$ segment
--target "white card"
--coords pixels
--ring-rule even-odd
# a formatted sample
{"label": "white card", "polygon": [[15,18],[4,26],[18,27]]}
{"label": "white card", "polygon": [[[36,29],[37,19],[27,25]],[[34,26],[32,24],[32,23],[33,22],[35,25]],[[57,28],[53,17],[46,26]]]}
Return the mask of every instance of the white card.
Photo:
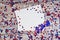
{"label": "white card", "polygon": [[[34,31],[35,29],[35,27],[44,22],[44,13],[42,13],[42,9],[40,5],[35,5],[37,6],[34,6],[22,9],[15,11],[18,23],[18,30],[20,31],[25,29],[26,32],[26,30],[29,31],[29,30]],[[20,18],[21,18],[21,19],[20,20]],[[19,21],[20,21],[20,22],[19,23]]]}

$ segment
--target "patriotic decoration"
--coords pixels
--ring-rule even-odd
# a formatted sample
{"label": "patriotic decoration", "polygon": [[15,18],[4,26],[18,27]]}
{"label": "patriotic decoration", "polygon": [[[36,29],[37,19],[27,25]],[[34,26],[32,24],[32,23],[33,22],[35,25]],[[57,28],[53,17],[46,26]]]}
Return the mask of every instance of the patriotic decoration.
{"label": "patriotic decoration", "polygon": [[[5,0],[0,0],[0,40],[60,40],[60,2],[57,0],[41,0],[41,1],[39,4],[36,3],[39,1],[40,1],[40,0],[21,0],[22,1],[26,2],[24,3],[22,3],[21,1],[21,3],[17,0],[7,0],[9,1]],[[32,3],[31,4],[29,4],[30,2],[27,1],[33,1],[33,5]],[[28,27],[30,29],[31,30],[27,31]],[[25,26],[21,24],[25,23],[25,25]],[[19,29],[18,31],[18,27],[22,27]],[[45,21],[41,21],[43,18],[44,20]],[[18,19],[20,21],[17,21],[17,17]],[[28,2],[26,5],[25,3],[27,2]],[[42,22],[40,25],[40,21]],[[17,11],[17,13],[14,12]],[[43,15],[42,14],[44,14],[44,18]],[[34,20],[31,19],[32,17],[33,19]],[[29,21],[26,21],[27,19]],[[29,23],[30,26],[28,26]],[[32,25],[35,24],[34,26]],[[25,22],[23,21],[25,20]],[[38,23],[37,21],[38,19]],[[25,11],[22,11],[23,10]],[[18,14],[20,15],[17,15]],[[41,15],[43,16],[40,16]],[[35,22],[37,23],[34,23]],[[26,18],[26,20],[25,19]]]}

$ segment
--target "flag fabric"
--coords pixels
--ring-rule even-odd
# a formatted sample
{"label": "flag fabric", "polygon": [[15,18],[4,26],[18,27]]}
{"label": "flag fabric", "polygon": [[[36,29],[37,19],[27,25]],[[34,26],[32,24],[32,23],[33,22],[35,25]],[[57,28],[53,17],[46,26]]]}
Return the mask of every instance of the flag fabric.
{"label": "flag fabric", "polygon": [[[39,27],[35,27],[35,30],[37,31],[37,33],[40,33],[40,31],[42,31],[46,27],[50,26],[50,23],[49,20],[46,20],[46,23],[44,24],[40,24]],[[41,27],[39,28],[39,27]]]}
{"label": "flag fabric", "polygon": [[49,26],[50,26],[50,24],[49,20],[46,20],[46,24],[44,25]]}
{"label": "flag fabric", "polygon": [[45,27],[45,25],[43,24],[41,24],[41,30],[40,28],[41,32]]}
{"label": "flag fabric", "polygon": [[[45,24],[41,24],[40,26],[35,28],[35,30],[38,32],[36,33],[40,33],[40,31],[41,31],[45,28]],[[38,28],[41,27],[40,29]]]}

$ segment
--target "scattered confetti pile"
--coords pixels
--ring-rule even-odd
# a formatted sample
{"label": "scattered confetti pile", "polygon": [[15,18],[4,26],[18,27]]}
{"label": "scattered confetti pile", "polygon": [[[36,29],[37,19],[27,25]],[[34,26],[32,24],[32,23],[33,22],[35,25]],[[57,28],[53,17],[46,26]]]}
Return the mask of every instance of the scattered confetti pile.
{"label": "scattered confetti pile", "polygon": [[[23,3],[19,0],[19,2],[11,0],[10,1],[6,1],[0,0],[0,40],[60,40],[60,1],[48,0],[44,0],[40,1],[34,0],[34,2],[33,2],[30,0],[30,2],[24,1]],[[24,30],[20,31],[16,30],[18,29],[18,23],[15,12],[17,10],[19,10],[23,8],[34,6],[35,5],[41,5],[42,11],[43,9],[44,17],[44,23],[40,24],[37,24],[39,25],[35,27],[35,31],[30,31],[32,30],[28,31],[22,31]],[[37,13],[40,13],[41,11],[38,12],[37,8],[35,11],[37,11]],[[29,10],[31,10],[36,8],[33,8]],[[19,18],[20,20],[22,19],[20,18]],[[23,25],[22,28],[24,28]],[[28,10],[30,9],[26,9]],[[39,8],[39,7],[38,6],[38,8]],[[19,16],[18,15],[18,17],[19,17]],[[41,16],[41,18],[42,18],[42,17]],[[19,23],[20,23],[20,22],[19,21]],[[21,25],[20,24],[20,26],[21,26]],[[32,28],[32,27],[31,26],[31,28]]]}

